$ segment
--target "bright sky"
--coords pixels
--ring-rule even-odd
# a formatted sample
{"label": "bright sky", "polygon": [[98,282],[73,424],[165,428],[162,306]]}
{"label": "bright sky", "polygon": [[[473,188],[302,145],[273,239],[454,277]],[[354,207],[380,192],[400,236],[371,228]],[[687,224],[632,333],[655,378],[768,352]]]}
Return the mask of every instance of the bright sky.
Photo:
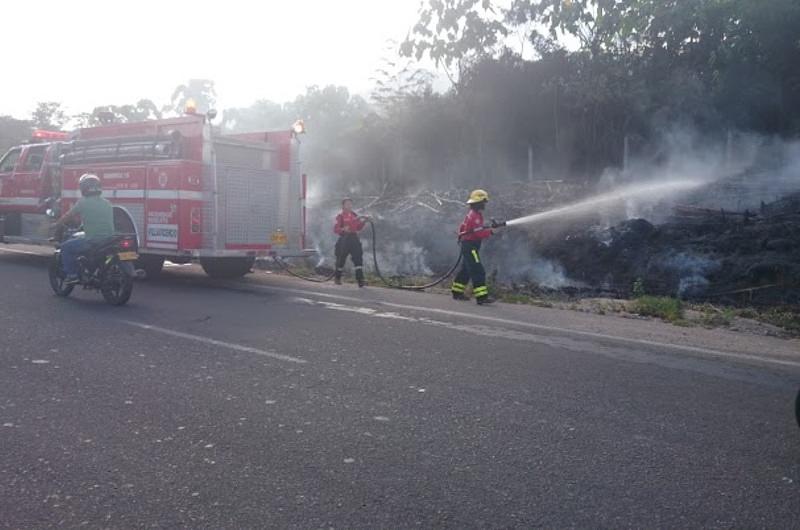
{"label": "bright sky", "polygon": [[61,101],[70,113],[89,111],[98,105],[135,103],[140,98],[150,98],[159,105],[167,103],[175,87],[191,78],[210,78],[216,81],[219,108],[245,106],[261,98],[280,102],[290,100],[311,85],[347,85],[353,92],[367,94],[374,84],[369,80],[386,56],[388,39],[401,41],[415,21],[420,0],[143,0],[17,0],[3,3],[0,48],[3,52],[3,77],[0,87],[0,114],[26,118],[39,101]]}

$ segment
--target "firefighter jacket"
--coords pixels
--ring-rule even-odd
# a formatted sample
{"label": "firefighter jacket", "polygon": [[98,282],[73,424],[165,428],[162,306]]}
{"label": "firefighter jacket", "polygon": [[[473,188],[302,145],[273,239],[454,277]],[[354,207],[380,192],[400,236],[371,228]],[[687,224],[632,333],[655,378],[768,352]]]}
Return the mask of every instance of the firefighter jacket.
{"label": "firefighter jacket", "polygon": [[343,235],[347,233],[357,233],[364,228],[365,224],[359,217],[359,216],[352,211],[348,212],[343,211],[337,215],[334,227],[334,232],[338,235]]}
{"label": "firefighter jacket", "polygon": [[469,213],[466,216],[459,228],[459,241],[480,241],[489,237],[493,234],[491,229],[477,230],[484,226],[484,221],[482,211],[470,209]]}

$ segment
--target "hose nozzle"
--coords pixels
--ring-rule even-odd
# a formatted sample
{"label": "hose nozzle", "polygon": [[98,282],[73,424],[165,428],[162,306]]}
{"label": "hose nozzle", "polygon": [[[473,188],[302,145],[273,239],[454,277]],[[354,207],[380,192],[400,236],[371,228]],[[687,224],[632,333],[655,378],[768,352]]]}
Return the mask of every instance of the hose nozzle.
{"label": "hose nozzle", "polygon": [[494,229],[502,227],[505,227],[507,223],[506,221],[498,221],[494,219],[491,219],[491,228]]}

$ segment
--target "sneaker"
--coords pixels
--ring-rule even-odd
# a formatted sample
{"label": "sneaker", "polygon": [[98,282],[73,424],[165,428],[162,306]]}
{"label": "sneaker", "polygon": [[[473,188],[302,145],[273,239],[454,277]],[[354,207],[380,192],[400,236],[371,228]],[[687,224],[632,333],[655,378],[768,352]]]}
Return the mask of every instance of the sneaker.
{"label": "sneaker", "polygon": [[454,300],[461,301],[467,301],[470,299],[463,293],[454,293],[456,292],[452,293],[452,297]]}
{"label": "sneaker", "polygon": [[489,296],[484,296],[482,297],[476,298],[476,301],[478,305],[488,305],[493,303],[497,300]]}

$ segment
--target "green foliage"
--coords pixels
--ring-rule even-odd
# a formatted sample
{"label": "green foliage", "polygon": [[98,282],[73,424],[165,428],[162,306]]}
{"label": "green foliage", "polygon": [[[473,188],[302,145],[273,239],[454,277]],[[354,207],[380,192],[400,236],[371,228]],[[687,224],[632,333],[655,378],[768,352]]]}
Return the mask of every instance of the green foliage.
{"label": "green foliage", "polygon": [[31,119],[32,123],[35,128],[51,130],[60,130],[69,119],[61,108],[61,104],[57,102],[38,102],[36,109],[32,112]]}
{"label": "green foliage", "polygon": [[145,99],[141,99],[134,105],[129,104],[125,105],[108,105],[96,107],[91,113],[83,113],[79,114],[74,117],[79,127],[88,127],[101,125],[111,123],[121,123],[136,122],[151,119],[160,119],[163,115],[160,109],[151,100]]}
{"label": "green foliage", "polygon": [[640,298],[646,295],[646,292],[644,282],[642,278],[637,278],[634,283],[632,287],[632,294],[634,298]]}
{"label": "green foliage", "polygon": [[683,320],[683,309],[681,301],[675,298],[667,297],[643,296],[636,299],[630,307],[631,311],[638,314],[662,319],[669,322],[675,323]]}
{"label": "green foliage", "polygon": [[759,311],[755,314],[755,319],[781,328],[795,335],[800,335],[800,313],[797,309],[783,308],[770,308],[770,309]]}
{"label": "green foliage", "polygon": [[205,79],[191,79],[185,84],[179,85],[173,92],[171,99],[171,110],[178,114],[183,114],[187,103],[191,100],[195,102],[198,113],[205,113],[209,110],[214,108],[216,103],[216,95],[215,84],[213,80]]}
{"label": "green foliage", "polygon": [[418,61],[427,56],[438,65],[448,69],[455,63],[459,64],[466,59],[484,55],[491,50],[508,34],[508,30],[498,16],[498,11],[489,0],[432,0],[421,8],[418,21],[400,48],[401,55],[408,57],[415,57]]}
{"label": "green foliage", "polygon": [[32,123],[29,121],[15,119],[9,116],[0,116],[0,156],[2,156],[9,148],[31,138],[32,130]]}
{"label": "green foliage", "polygon": [[730,308],[721,308],[721,309],[711,306],[706,306],[701,308],[702,312],[700,319],[701,324],[707,327],[726,327],[730,326],[736,316],[736,314],[734,310]]}
{"label": "green foliage", "polygon": [[[534,84],[548,86],[563,103],[544,98],[533,101],[566,119],[593,117],[587,127],[574,127],[593,139],[590,155],[607,157],[603,137],[619,142],[620,132],[651,136],[649,127],[683,119],[702,128],[736,127],[767,133],[792,134],[800,133],[800,43],[796,33],[800,23],[800,3],[795,0],[771,0],[765,3],[748,0],[513,0],[506,11],[493,7],[491,2],[431,0],[423,5],[418,22],[401,47],[402,54],[419,58],[428,56],[446,67],[459,63],[458,90],[462,91],[465,78],[474,77],[474,66],[487,57],[497,59],[506,52],[500,45],[511,32],[525,34],[540,56],[533,63],[551,61],[554,56],[563,58],[558,68]],[[555,41],[564,36],[580,43],[580,50],[566,54]],[[628,109],[619,109],[620,102],[624,102]]]}

